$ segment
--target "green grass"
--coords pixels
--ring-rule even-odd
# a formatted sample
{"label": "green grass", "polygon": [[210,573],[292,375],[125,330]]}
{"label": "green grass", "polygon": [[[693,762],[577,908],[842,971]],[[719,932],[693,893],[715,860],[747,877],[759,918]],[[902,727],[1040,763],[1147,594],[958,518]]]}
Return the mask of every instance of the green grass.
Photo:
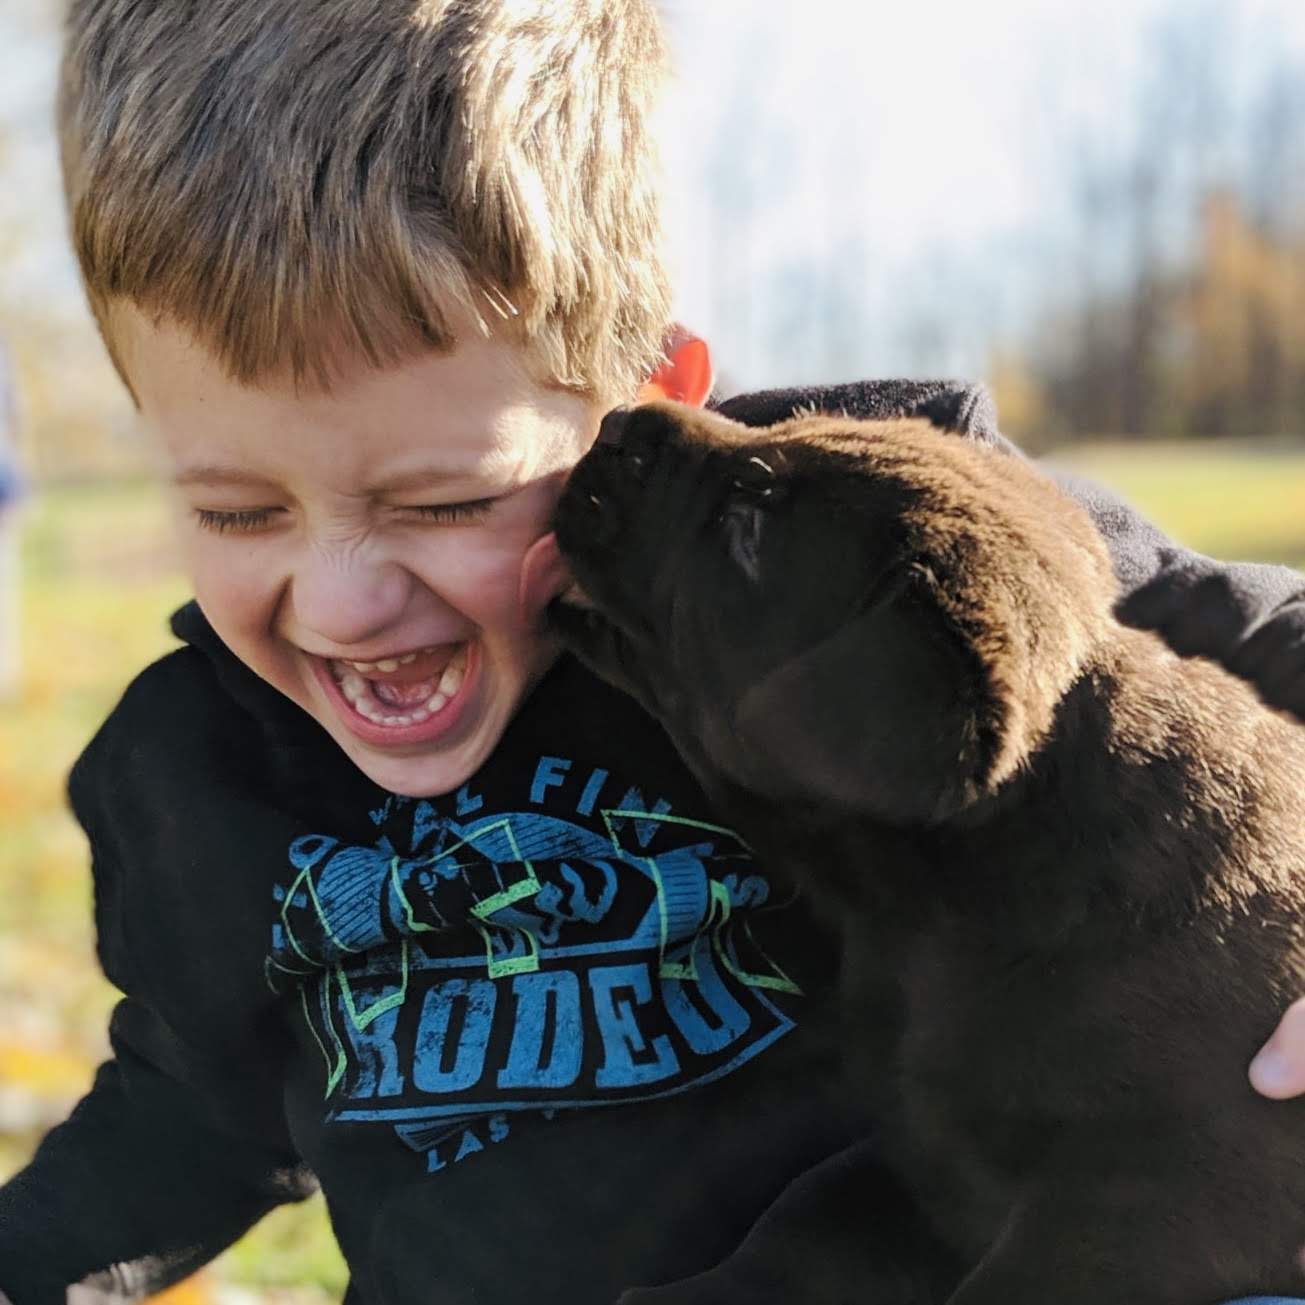
{"label": "green grass", "polygon": [[[138,484],[52,490],[38,497],[25,516],[23,617],[27,667],[22,695],[0,709],[0,1082],[9,1132],[0,1131],[0,1177],[24,1161],[41,1130],[65,1115],[105,1051],[104,1021],[114,995],[94,967],[86,852],[83,838],[63,808],[63,786],[66,770],[135,672],[171,646],[165,617],[185,597],[161,499],[150,486]],[[1082,448],[1061,460],[1118,489],[1183,542],[1218,556],[1305,564],[1305,450],[1154,445]],[[282,1305],[309,1305],[341,1294],[346,1276],[318,1201],[278,1211],[213,1267],[205,1281],[240,1285]]]}
{"label": "green grass", "polygon": [[1305,569],[1305,447],[1217,442],[1196,444],[1096,445],[1057,455],[1056,460],[1118,490],[1172,536],[1197,550],[1228,560],[1275,561]]}

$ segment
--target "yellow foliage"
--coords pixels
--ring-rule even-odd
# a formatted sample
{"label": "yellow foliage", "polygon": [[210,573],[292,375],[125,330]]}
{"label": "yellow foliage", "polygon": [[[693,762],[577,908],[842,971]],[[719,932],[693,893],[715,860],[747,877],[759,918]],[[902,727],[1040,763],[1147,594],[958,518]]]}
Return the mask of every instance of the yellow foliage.
{"label": "yellow foliage", "polygon": [[1290,242],[1273,238],[1255,226],[1235,195],[1218,192],[1207,199],[1203,209],[1198,254],[1179,318],[1179,335],[1191,360],[1185,371],[1185,407],[1210,413],[1204,425],[1243,424],[1245,409],[1272,412],[1275,406],[1289,406],[1305,364],[1305,250]]}
{"label": "yellow foliage", "polygon": [[37,1095],[59,1098],[74,1098],[88,1087],[88,1059],[62,1049],[0,1042],[0,1083],[15,1086]]}
{"label": "yellow foliage", "polygon": [[210,1288],[208,1275],[201,1273],[173,1286],[164,1292],[149,1298],[156,1305],[215,1305],[216,1298]]}
{"label": "yellow foliage", "polygon": [[988,382],[996,403],[1002,429],[1030,451],[1036,451],[1039,435],[1045,431],[1048,412],[1045,394],[1037,378],[1016,354],[1000,350],[991,357]]}

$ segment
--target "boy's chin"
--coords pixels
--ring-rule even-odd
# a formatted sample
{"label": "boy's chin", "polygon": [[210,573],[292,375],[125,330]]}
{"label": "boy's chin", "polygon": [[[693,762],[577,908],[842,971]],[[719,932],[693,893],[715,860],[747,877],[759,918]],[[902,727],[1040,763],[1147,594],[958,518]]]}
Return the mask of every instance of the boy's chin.
{"label": "boy's chin", "polygon": [[442,741],[406,752],[392,752],[368,744],[341,731],[332,730],[336,741],[356,767],[371,781],[387,791],[406,797],[435,797],[456,791],[478,772],[498,744],[510,714],[501,722],[481,721],[470,735],[454,741]]}

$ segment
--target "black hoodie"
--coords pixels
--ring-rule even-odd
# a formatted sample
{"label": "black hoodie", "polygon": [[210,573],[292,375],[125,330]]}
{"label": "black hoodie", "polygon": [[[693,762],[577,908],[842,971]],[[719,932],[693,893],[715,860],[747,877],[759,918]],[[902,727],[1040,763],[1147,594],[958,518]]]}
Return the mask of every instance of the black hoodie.
{"label": "black hoodie", "polygon": [[[69,794],[93,849],[99,959],[124,996],[111,1021],[113,1053],[87,1096],[0,1194],[0,1286],[16,1305],[63,1305],[65,1287],[92,1275],[109,1299],[137,1299],[203,1264],[275,1205],[323,1188],[359,1305],[488,1305],[528,1298],[536,1305],[611,1305],[623,1287],[685,1278],[722,1260],[792,1183],[871,1132],[844,1083],[835,1002],[839,959],[831,943],[731,832],[719,827],[658,726],[633,703],[563,657],[525,703],[484,768],[456,793],[425,801],[397,798],[371,784],[312,720],[241,665],[191,604],[173,619],[184,646],[139,676],[74,768]],[[1166,628],[1176,643],[1234,664],[1285,701],[1305,684],[1305,578],[1283,568],[1223,567],[1177,549],[1108,495],[1077,488],[1107,537],[1127,593],[1124,616]],[[868,416],[921,413],[958,434],[1001,445],[987,393],[978,387],[896,382],[738,397],[720,406],[728,416],[764,426],[805,407]]]}

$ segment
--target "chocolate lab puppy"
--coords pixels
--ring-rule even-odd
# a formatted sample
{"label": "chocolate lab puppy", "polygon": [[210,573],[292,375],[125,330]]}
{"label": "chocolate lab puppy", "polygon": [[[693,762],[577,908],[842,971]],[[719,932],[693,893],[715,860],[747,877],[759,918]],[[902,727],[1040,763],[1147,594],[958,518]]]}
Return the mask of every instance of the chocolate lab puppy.
{"label": "chocolate lab puppy", "polygon": [[[1212,663],[1177,658],[1155,637],[1117,623],[1110,560],[1088,517],[1027,463],[941,434],[926,422],[801,418],[758,432],[701,411],[656,404],[609,417],[599,445],[574,473],[557,515],[557,538],[593,608],[562,606],[557,621],[577,654],[659,716],[721,810],[772,866],[795,877],[842,929],[855,1071],[883,1121],[882,1155],[915,1201],[954,1280],[941,1289],[916,1282],[900,1298],[965,1305],[1206,1305],[1252,1291],[1300,1291],[1296,1254],[1305,1236],[1305,1105],[1262,1102],[1247,1085],[1244,1068],[1288,1000],[1305,990],[1305,730]],[[697,1293],[670,1299],[719,1300],[708,1275]]]}

